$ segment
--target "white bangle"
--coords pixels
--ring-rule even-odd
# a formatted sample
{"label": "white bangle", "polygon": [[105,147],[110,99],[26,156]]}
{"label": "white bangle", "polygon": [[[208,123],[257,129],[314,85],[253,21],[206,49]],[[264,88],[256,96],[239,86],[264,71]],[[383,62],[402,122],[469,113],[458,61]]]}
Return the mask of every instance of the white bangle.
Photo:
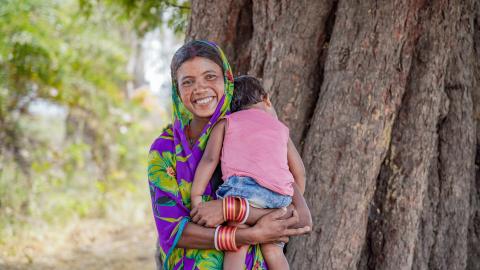
{"label": "white bangle", "polygon": [[221,251],[218,247],[217,243],[218,231],[220,227],[220,225],[218,225],[215,230],[214,237],[214,245],[216,250]]}
{"label": "white bangle", "polygon": [[247,203],[245,204],[247,205],[246,210],[246,214],[244,218],[239,224],[245,224],[248,218],[249,214],[250,207],[249,203],[247,199],[245,199]]}

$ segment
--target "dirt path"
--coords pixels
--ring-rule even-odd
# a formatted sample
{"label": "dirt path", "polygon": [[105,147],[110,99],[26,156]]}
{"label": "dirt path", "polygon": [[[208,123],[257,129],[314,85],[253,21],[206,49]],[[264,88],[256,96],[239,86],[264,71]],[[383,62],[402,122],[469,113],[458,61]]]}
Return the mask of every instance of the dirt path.
{"label": "dirt path", "polygon": [[[47,269],[92,270],[125,269],[155,269],[154,252],[155,254],[155,229],[151,225],[124,227],[100,226],[94,223],[92,224],[83,224],[70,231],[62,243],[49,243],[48,237],[44,242],[42,246],[33,243],[23,249],[23,254],[8,258],[0,258],[0,270]],[[49,244],[56,245],[53,249],[48,247]]]}

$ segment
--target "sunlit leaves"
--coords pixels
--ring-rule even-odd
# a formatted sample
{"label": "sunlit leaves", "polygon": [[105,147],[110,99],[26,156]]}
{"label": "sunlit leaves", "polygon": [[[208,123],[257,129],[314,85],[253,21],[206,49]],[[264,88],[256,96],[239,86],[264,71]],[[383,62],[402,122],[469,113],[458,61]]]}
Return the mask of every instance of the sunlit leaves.
{"label": "sunlit leaves", "polygon": [[92,10],[97,7],[99,3],[108,6],[116,15],[118,19],[127,21],[131,23],[138,34],[141,36],[165,23],[177,33],[182,33],[186,30],[187,19],[190,12],[190,1],[184,0],[106,0],[79,0],[80,6],[85,14],[92,14]]}

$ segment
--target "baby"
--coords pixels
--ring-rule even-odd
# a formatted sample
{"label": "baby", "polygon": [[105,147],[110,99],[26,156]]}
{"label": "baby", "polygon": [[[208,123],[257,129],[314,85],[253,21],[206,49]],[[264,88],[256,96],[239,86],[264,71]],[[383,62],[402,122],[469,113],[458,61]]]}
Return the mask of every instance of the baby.
{"label": "baby", "polygon": [[[278,120],[268,95],[258,80],[251,76],[240,76],[235,79],[234,84],[235,88],[231,108],[232,113],[219,121],[213,128],[202,158],[196,170],[191,192],[192,209],[202,202],[202,196],[220,160],[224,183],[218,189],[216,193],[218,198],[225,198],[231,196],[245,198],[252,207],[272,209],[287,207],[292,202],[294,178],[290,171],[303,165],[300,159],[294,159],[290,169],[287,158],[287,146],[289,142],[289,129]],[[283,253],[283,243],[261,244],[262,253],[270,269],[289,269],[288,263]],[[238,252],[225,252],[224,263],[224,269],[243,269],[246,254],[248,247],[243,246]]]}

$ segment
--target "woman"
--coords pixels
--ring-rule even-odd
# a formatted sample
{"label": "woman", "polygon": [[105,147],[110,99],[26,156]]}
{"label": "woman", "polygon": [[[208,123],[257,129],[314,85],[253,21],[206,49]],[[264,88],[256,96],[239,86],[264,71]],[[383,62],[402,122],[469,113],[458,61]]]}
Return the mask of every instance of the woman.
{"label": "woman", "polygon": [[[190,214],[190,191],[196,167],[201,158],[213,124],[221,117],[229,113],[229,107],[233,92],[233,76],[229,65],[221,49],[212,43],[204,41],[193,41],[186,44],[176,52],[171,65],[172,80],[173,126],[169,126],[153,143],[150,150],[148,171],[152,205],[159,237],[160,258],[164,269],[222,269],[223,252],[215,250],[214,241],[215,228],[211,228],[224,222],[221,201],[215,200],[214,191],[210,183],[204,195],[204,203]],[[236,230],[234,240],[238,246],[250,245],[245,263],[247,269],[267,269],[257,244],[278,241],[288,241],[288,236],[298,235],[309,231],[310,227],[289,228],[297,224],[299,219],[296,210],[292,211],[291,216],[284,217],[285,211],[280,209],[267,214],[264,210],[252,209],[246,222],[255,226]]]}

